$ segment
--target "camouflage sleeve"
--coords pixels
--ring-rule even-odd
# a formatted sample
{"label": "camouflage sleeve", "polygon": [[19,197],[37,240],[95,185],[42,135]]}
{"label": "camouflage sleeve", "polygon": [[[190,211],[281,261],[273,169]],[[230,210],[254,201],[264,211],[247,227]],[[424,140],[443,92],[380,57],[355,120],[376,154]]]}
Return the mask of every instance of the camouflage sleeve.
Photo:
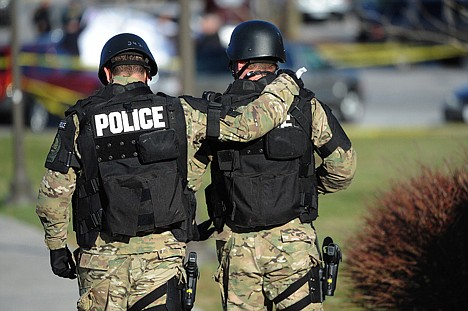
{"label": "camouflage sleeve", "polygon": [[[350,184],[354,176],[356,168],[356,153],[352,145],[349,149],[345,150],[339,145],[333,152],[323,159],[317,170],[318,182],[318,189],[320,193],[331,193],[346,189]],[[328,122],[328,118],[324,109],[320,103],[316,98],[312,98],[312,138],[314,145],[318,148],[322,147],[325,144],[332,138],[333,134]]]}
{"label": "camouflage sleeve", "polygon": [[[227,115],[220,123],[220,140],[229,140],[246,142],[260,137],[264,135],[272,129],[284,122],[287,116],[287,112],[294,98],[299,92],[299,88],[292,78],[286,74],[282,74],[265,88],[259,97],[248,105],[242,107],[236,110],[242,114],[235,117]],[[197,144],[206,137],[206,133],[207,115],[190,107],[184,99],[180,99],[184,108],[186,118],[188,139]]]}
{"label": "camouflage sleeve", "polygon": [[[70,206],[76,183],[76,175],[74,169],[69,169],[66,174],[58,172],[48,169],[45,173],[40,184],[36,207],[36,212],[43,226],[45,234],[45,242],[49,249],[56,249],[65,247],[67,244],[67,234],[70,218]],[[77,116],[75,114],[73,118],[76,127],[75,138],[75,142],[79,132],[79,125]],[[80,157],[76,144],[75,145],[75,153]]]}
{"label": "camouflage sleeve", "polygon": [[206,127],[201,125],[206,123],[206,115],[194,109],[181,97],[181,102],[184,112],[186,125],[187,145],[187,169],[188,167],[187,175],[188,187],[194,191],[197,191],[201,185],[202,177],[206,169],[206,165],[197,160],[195,156],[196,152],[200,149],[202,141],[205,137]]}
{"label": "camouflage sleeve", "polygon": [[45,242],[49,249],[56,249],[65,247],[67,243],[67,233],[70,217],[70,207],[71,200],[75,187],[76,175],[71,168],[67,174],[56,172],[51,170],[47,170],[40,184],[36,208],[36,212],[43,226],[45,233]]}
{"label": "camouflage sleeve", "polygon": [[187,155],[188,167],[187,175],[188,187],[192,190],[196,192],[201,188],[203,181],[203,176],[207,169],[207,164],[204,163],[198,160],[195,154],[199,148],[197,145],[189,142],[188,145],[188,151]]}

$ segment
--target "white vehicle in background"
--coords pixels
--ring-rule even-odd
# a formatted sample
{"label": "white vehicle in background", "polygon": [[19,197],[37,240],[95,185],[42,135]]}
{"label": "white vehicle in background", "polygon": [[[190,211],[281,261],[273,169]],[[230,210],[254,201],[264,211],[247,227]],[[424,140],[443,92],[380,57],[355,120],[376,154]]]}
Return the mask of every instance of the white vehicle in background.
{"label": "white vehicle in background", "polygon": [[352,0],[297,0],[297,6],[299,11],[303,16],[307,20],[325,20],[329,19],[334,18],[342,19],[347,13],[351,11],[352,7]]}
{"label": "white vehicle in background", "polygon": [[[108,8],[104,7],[88,8],[83,16],[83,22],[86,26],[80,35],[78,42],[80,53],[80,60],[86,67],[97,68],[99,64],[101,50],[106,41],[113,36],[123,32],[133,33],[144,39],[152,53],[158,65],[159,71],[158,75],[151,80],[150,84],[154,91],[171,92],[179,87],[171,85],[174,81],[167,78],[159,79],[160,75],[165,75],[165,71],[169,70],[176,56],[177,51],[174,42],[170,40],[164,30],[166,30],[155,15],[147,12],[123,7],[114,6]],[[169,26],[166,20],[164,26]]]}

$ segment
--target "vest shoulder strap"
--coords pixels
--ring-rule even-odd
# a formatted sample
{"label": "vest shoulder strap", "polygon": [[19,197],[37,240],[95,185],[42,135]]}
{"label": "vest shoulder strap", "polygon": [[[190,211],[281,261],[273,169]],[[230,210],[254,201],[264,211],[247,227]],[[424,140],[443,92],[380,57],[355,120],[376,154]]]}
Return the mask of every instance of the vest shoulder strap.
{"label": "vest shoulder strap", "polygon": [[159,91],[154,98],[164,99],[168,110],[170,127],[176,130],[177,139],[179,144],[181,148],[179,148],[181,153],[177,160],[177,165],[185,182],[187,179],[187,150],[186,127],[185,115],[179,98],[173,97]]}
{"label": "vest shoulder strap", "polygon": [[207,113],[208,109],[208,105],[210,101],[206,100],[202,98],[199,98],[187,95],[180,96],[180,98],[182,98],[194,109],[200,111],[204,113]]}
{"label": "vest shoulder strap", "polygon": [[298,96],[294,100],[288,112],[298,123],[301,127],[307,134],[310,139],[311,136],[312,124],[310,115],[308,118],[304,111],[310,111],[310,101],[316,96],[313,92],[305,88],[301,88]]}
{"label": "vest shoulder strap", "polygon": [[307,147],[305,154],[301,157],[300,162],[300,175],[303,177],[314,175],[315,171],[315,163],[313,153],[314,147],[311,139],[312,135],[312,119],[311,106],[310,101],[316,96],[313,92],[305,88],[301,88],[298,96],[294,100],[288,112],[296,121],[306,134],[310,143]]}
{"label": "vest shoulder strap", "polygon": [[232,109],[231,105],[227,104],[222,98],[225,96],[219,97],[219,102],[208,101],[208,100],[201,98],[197,98],[185,95],[181,97],[194,109],[202,112],[207,115],[207,129],[206,136],[209,138],[215,138],[219,137],[220,133],[220,119],[224,119],[228,115],[235,117],[240,114]]}

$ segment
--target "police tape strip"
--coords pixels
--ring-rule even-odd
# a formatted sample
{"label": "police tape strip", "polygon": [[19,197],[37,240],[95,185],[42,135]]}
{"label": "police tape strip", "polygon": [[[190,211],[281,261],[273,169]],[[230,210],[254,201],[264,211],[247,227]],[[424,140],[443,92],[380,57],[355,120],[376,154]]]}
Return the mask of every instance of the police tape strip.
{"label": "police tape strip", "polygon": [[[24,52],[20,52],[18,60],[20,66],[31,67],[39,67],[49,69],[57,69],[74,70],[96,72],[97,68],[89,66],[84,66],[78,56],[60,55],[52,53],[44,53]],[[5,70],[11,67],[11,58],[4,55],[0,55],[0,70]]]}
{"label": "police tape strip", "polygon": [[0,70],[5,70],[5,69],[10,67],[10,62],[8,58],[3,56],[0,56]]}
{"label": "police tape strip", "polygon": [[[51,53],[20,52],[18,61],[20,66],[33,67],[39,67],[49,69],[60,69],[82,71],[87,71],[95,73],[97,70],[97,66],[85,66],[79,56],[63,55]],[[179,57],[175,57],[162,66],[159,66],[159,70],[163,69],[167,72],[178,72],[181,66]],[[6,56],[5,54],[0,54],[0,70],[6,70],[7,68],[11,68],[11,58]]]}
{"label": "police tape strip", "polygon": [[338,67],[370,67],[379,66],[398,65],[440,60],[468,55],[468,51],[461,46],[453,45],[412,45],[390,42],[388,43],[323,43],[317,45],[317,49],[322,56],[331,61]]}
{"label": "police tape strip", "polygon": [[[400,43],[389,42],[385,43],[323,43],[317,44],[317,50],[327,59],[331,61],[338,67],[365,67],[397,65],[438,60],[468,55],[468,51],[461,46],[453,45],[411,45]],[[19,59],[20,66],[35,66],[52,69],[82,70],[95,72],[96,68],[87,66],[83,66],[78,56],[61,55],[50,53],[21,52]],[[8,68],[11,63],[7,57],[0,56],[0,71]]]}
{"label": "police tape strip", "polygon": [[85,94],[62,87],[49,83],[35,79],[24,77],[23,79],[24,87],[28,93],[33,94],[50,113],[60,117],[64,117],[64,112],[79,99],[83,97]]}
{"label": "police tape strip", "polygon": [[71,70],[90,71],[95,72],[97,68],[84,66],[79,57],[80,56],[61,55],[50,53],[43,53],[24,52],[20,53],[19,62],[21,66],[34,66],[52,69],[64,69]]}

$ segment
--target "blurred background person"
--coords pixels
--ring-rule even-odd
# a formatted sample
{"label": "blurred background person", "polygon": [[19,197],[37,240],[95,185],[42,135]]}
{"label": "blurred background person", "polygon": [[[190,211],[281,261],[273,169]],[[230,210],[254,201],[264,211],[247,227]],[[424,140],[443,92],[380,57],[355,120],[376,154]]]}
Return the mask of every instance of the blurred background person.
{"label": "blurred background person", "polygon": [[35,10],[33,16],[33,22],[36,27],[38,42],[46,38],[52,29],[51,20],[50,5],[50,1],[42,1],[39,5]]}
{"label": "blurred background person", "polygon": [[80,0],[71,0],[63,12],[62,19],[63,37],[61,41],[61,46],[66,53],[74,55],[79,55],[78,39],[84,27],[81,22],[83,14],[83,5]]}

